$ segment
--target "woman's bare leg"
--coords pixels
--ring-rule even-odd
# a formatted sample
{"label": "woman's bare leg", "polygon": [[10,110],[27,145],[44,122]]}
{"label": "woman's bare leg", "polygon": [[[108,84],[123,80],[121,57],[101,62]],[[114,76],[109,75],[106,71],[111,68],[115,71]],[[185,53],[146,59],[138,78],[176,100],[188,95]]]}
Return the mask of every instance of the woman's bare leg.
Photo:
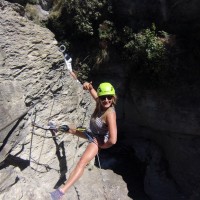
{"label": "woman's bare leg", "polygon": [[64,193],[79,179],[82,175],[84,171],[85,166],[96,156],[98,152],[98,148],[97,144],[93,143],[89,143],[85,151],[79,161],[74,169],[71,173],[68,179],[63,188],[60,189],[60,191]]}

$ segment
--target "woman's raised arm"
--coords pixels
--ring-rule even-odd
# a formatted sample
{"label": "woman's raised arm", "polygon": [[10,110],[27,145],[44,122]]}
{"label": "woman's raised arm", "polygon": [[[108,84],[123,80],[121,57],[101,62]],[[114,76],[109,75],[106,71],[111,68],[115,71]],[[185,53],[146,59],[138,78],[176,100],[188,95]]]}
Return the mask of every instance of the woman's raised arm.
{"label": "woman's raised arm", "polygon": [[93,98],[96,100],[98,97],[96,90],[93,88],[92,83],[93,82],[88,83],[90,82],[85,82],[83,85],[83,89],[86,90],[88,90]]}

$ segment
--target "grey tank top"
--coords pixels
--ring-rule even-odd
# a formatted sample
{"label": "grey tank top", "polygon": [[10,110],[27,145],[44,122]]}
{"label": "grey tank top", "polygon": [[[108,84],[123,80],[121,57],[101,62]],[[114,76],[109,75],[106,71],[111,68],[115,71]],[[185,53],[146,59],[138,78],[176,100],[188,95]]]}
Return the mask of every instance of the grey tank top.
{"label": "grey tank top", "polygon": [[[89,130],[87,131],[89,131],[95,135],[103,136],[107,136],[108,138],[109,134],[108,127],[104,121],[103,121],[102,117],[104,113],[105,112],[99,112],[94,119],[94,117],[91,117]],[[115,111],[114,107],[110,107],[108,112],[115,112]]]}

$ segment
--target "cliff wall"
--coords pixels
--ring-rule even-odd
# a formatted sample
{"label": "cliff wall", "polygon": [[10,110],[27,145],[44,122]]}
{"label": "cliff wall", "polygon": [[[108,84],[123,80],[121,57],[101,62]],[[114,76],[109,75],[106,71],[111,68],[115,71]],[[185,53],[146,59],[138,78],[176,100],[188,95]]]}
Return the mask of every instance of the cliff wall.
{"label": "cliff wall", "polygon": [[[55,136],[48,130],[42,128],[48,128],[48,123],[53,121],[56,125],[67,124],[73,127],[80,126],[87,126],[91,114],[94,108],[94,104],[88,92],[83,91],[82,85],[74,80],[66,69],[62,54],[59,50],[54,34],[47,29],[35,24],[24,16],[24,8],[18,4],[12,4],[6,1],[1,0],[0,3],[0,105],[0,174],[1,178],[0,183],[0,199],[50,199],[49,193],[55,188],[60,187],[66,180],[72,168],[76,163],[83,152],[87,144],[84,140],[65,134]],[[127,187],[121,176],[116,174],[110,170],[99,170],[93,162],[86,167],[84,175],[67,194],[67,199],[106,199],[125,199],[129,199]],[[37,124],[40,128],[32,126],[33,122]]]}

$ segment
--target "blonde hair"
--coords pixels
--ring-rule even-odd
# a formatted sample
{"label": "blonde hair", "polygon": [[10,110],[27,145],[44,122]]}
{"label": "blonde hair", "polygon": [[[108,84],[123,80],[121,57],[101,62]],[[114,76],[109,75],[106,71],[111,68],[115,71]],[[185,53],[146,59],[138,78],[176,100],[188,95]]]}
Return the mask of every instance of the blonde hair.
{"label": "blonde hair", "polygon": [[[96,117],[97,115],[101,110],[101,105],[99,97],[96,99],[96,107],[93,114],[92,113],[92,117]],[[117,101],[117,97],[115,94],[112,98],[112,103],[111,108],[113,106],[114,107],[116,105]]]}

